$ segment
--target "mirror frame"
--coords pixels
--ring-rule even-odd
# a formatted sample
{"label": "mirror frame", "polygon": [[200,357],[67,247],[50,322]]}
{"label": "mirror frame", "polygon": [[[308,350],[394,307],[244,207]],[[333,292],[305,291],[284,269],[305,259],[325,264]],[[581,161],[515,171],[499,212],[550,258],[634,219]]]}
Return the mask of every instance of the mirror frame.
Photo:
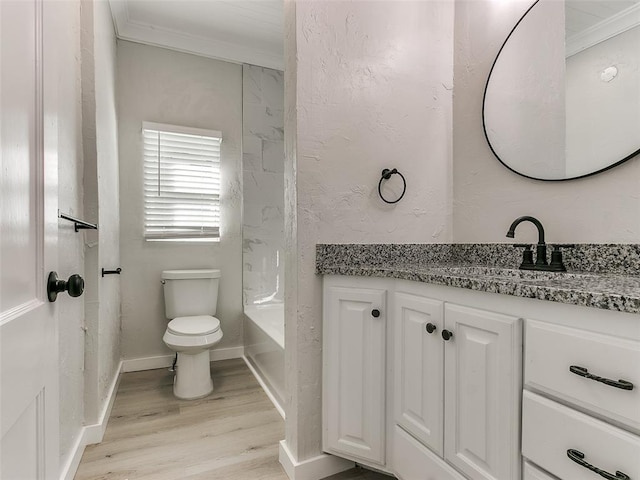
{"label": "mirror frame", "polygon": [[505,163],[494,149],[489,138],[485,121],[485,105],[487,92],[492,73],[503,49],[520,24],[526,17],[529,13],[541,0],[535,0],[531,6],[524,13],[511,30],[502,44],[493,62],[486,81],[483,94],[482,105],[482,120],[483,132],[488,146],[495,157],[502,165],[512,172],[522,177],[534,180],[550,182],[557,182],[574,180],[589,177],[604,172],[620,165],[640,154],[640,147],[629,155],[614,163],[596,171],[586,174],[574,177],[554,179],[543,179],[524,174],[519,172]]}

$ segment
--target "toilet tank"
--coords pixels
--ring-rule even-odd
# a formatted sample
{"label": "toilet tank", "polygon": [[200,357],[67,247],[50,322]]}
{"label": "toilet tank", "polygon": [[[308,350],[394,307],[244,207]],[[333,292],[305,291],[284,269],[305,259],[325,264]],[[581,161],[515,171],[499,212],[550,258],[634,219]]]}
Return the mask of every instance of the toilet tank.
{"label": "toilet tank", "polygon": [[193,270],[168,270],[162,272],[162,277],[165,305],[165,314],[168,319],[185,316],[206,315],[215,315],[217,307],[218,291],[220,274],[220,270],[214,269],[195,269]]}

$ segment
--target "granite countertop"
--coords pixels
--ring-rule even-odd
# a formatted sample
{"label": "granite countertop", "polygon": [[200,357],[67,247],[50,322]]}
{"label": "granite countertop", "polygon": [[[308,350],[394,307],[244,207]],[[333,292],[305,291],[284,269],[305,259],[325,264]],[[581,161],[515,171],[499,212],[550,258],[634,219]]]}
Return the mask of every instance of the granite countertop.
{"label": "granite countertop", "polygon": [[[570,271],[566,273],[523,271],[516,268],[496,268],[490,258],[482,255],[484,265],[475,265],[465,262],[457,261],[455,252],[448,256],[442,253],[443,245],[428,246],[419,260],[402,256],[402,246],[393,246],[397,254],[371,256],[368,262],[363,255],[363,245],[317,245],[316,272],[320,274],[348,275],[395,278],[481,291],[631,313],[640,314],[640,275],[636,274],[635,258],[628,265],[630,273],[611,268],[617,273]],[[415,253],[416,245],[411,245],[411,251]],[[465,255],[469,250],[469,245],[465,245]],[[369,249],[374,246],[364,246]]]}

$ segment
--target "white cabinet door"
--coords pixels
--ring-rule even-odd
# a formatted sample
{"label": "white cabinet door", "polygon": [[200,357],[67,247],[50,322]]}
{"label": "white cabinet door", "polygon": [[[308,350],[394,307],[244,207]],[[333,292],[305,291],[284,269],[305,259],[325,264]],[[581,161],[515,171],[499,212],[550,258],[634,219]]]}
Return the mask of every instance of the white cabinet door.
{"label": "white cabinet door", "polygon": [[[56,101],[57,95],[56,50],[68,47],[61,42],[56,25],[56,3],[39,0],[0,1],[0,165],[0,359],[0,479],[58,479],[58,412],[59,406],[58,375],[58,318],[56,306],[47,300],[46,283],[48,272],[57,268],[57,139],[58,131]],[[76,81],[74,76],[68,72],[60,72],[60,80]]]}
{"label": "white cabinet door", "polygon": [[395,422],[439,455],[443,455],[443,342],[441,335],[443,325],[443,302],[407,293],[399,292],[394,295],[393,319],[395,356],[394,361],[394,410]]}
{"label": "white cabinet door", "polygon": [[456,305],[445,304],[445,328],[454,334],[445,344],[445,459],[472,480],[518,480],[521,476],[521,458],[519,453],[521,376],[521,337],[520,320],[513,317]]}
{"label": "white cabinet door", "polygon": [[324,293],[323,328],[324,343],[324,383],[323,387],[324,423],[324,447],[328,452],[347,455],[383,465],[385,461],[385,346],[386,291],[377,289],[334,286],[326,286]]}

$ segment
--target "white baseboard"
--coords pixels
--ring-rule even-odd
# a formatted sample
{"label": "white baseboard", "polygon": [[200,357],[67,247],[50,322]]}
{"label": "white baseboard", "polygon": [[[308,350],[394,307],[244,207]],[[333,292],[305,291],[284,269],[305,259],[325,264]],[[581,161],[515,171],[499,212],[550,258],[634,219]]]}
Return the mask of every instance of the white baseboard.
{"label": "white baseboard", "polygon": [[78,469],[84,451],[87,444],[85,438],[86,429],[83,426],[72,448],[72,453],[62,467],[60,476],[60,480],[73,480]]}
{"label": "white baseboard", "polygon": [[243,355],[243,358],[247,366],[250,370],[266,394],[269,399],[272,403],[284,421],[286,418],[285,412],[283,406],[278,402],[268,386],[259,373],[251,363],[247,357]]}
{"label": "white baseboard", "polygon": [[73,480],[81,461],[82,456],[87,445],[99,443],[102,441],[108,422],[117,392],[118,387],[123,369],[123,362],[121,361],[118,366],[108,392],[107,400],[104,405],[100,414],[98,423],[85,426],[82,428],[72,449],[72,453],[61,469],[60,480]]}
{"label": "white baseboard", "polygon": [[157,369],[171,366],[174,359],[174,355],[161,355],[163,356],[144,357],[140,358],[128,359],[123,360],[123,373]]}
{"label": "white baseboard", "polygon": [[290,480],[319,480],[355,467],[355,463],[332,455],[324,454],[299,462],[294,459],[287,445],[285,440],[281,440],[279,450],[279,460]]}
{"label": "white baseboard", "polygon": [[[123,372],[132,372],[156,369],[170,367],[174,360],[175,354],[129,359],[123,360]],[[238,358],[244,357],[244,348],[243,346],[217,349],[210,350],[210,361],[215,361]]]}
{"label": "white baseboard", "polygon": [[115,399],[117,392],[118,386],[120,382],[121,374],[123,367],[123,361],[121,360],[117,369],[115,377],[112,381],[107,398],[96,424],[85,426],[85,433],[86,445],[90,445],[100,443],[103,438]]}

